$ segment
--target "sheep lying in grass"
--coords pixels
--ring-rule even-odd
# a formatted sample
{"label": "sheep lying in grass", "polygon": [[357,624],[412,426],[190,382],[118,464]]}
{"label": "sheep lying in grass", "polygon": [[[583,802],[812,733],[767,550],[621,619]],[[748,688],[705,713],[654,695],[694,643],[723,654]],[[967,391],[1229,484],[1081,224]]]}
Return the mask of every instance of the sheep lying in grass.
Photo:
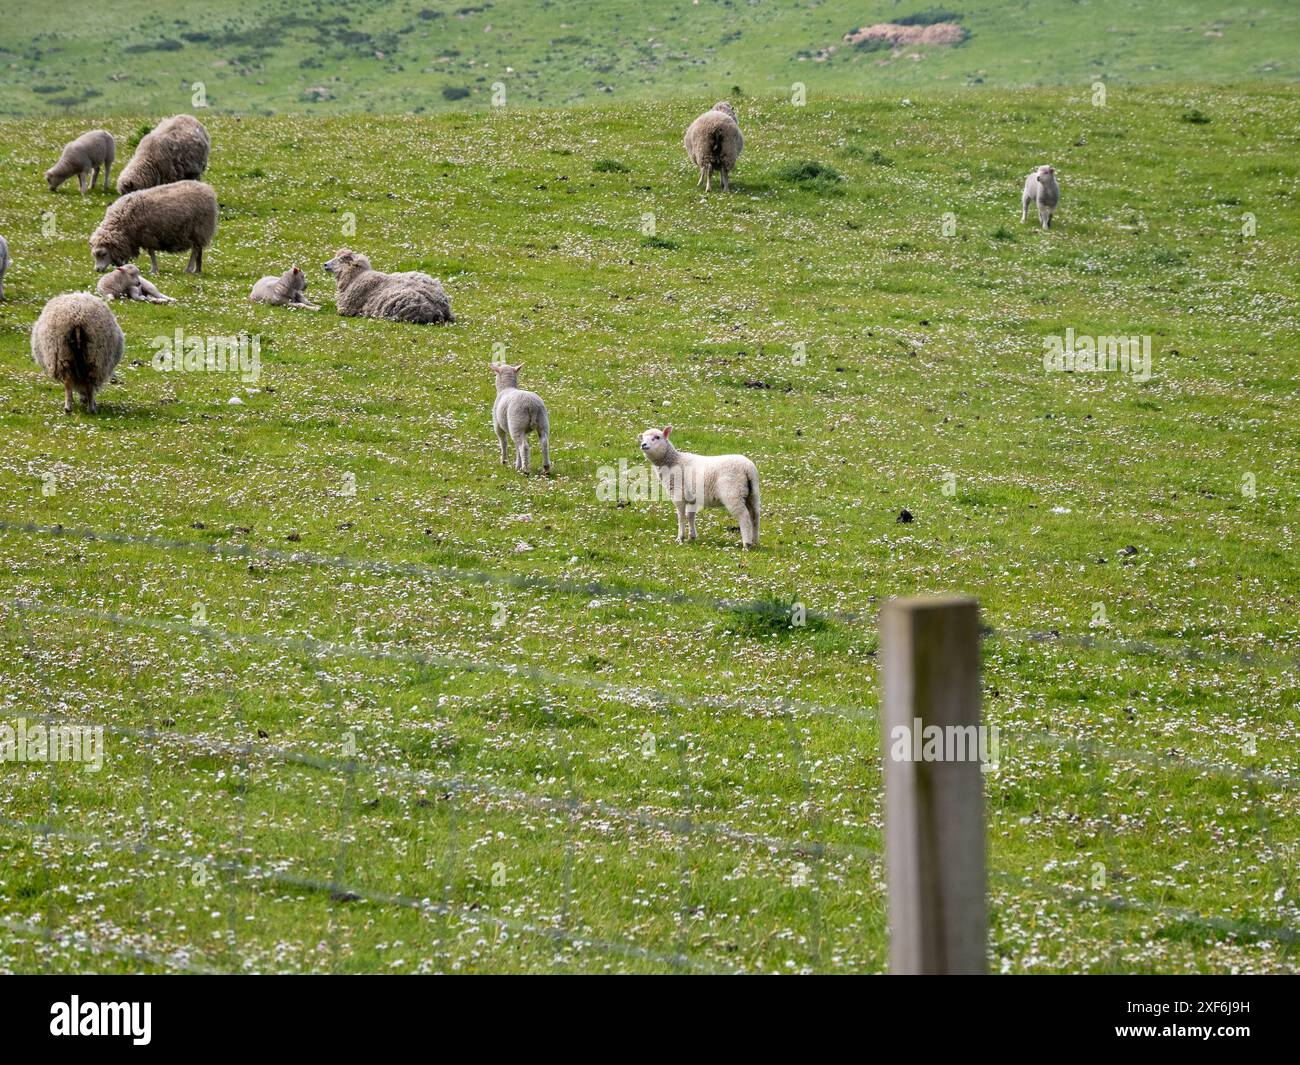
{"label": "sheep lying in grass", "polygon": [[4,298],[3,282],[5,273],[8,267],[10,260],[7,243],[4,238],[0,235],[0,299]]}
{"label": "sheep lying in grass", "polygon": [[409,272],[390,274],[373,270],[367,256],[341,248],[333,259],[324,264],[324,269],[335,276],[337,311],[341,316],[363,316],[422,324],[430,324],[454,321],[448,298],[439,281],[422,272]]}
{"label": "sheep lying in grass", "polygon": [[696,513],[699,508],[722,505],[739,522],[743,547],[749,550],[758,546],[760,515],[759,479],[755,464],[743,455],[704,456],[677,450],[669,439],[671,425],[661,430],[648,428],[639,437],[641,450],[654,467],[676,509],[678,524],[678,543],[696,539]]}
{"label": "sheep lying in grass", "polygon": [[117,184],[118,193],[123,194],[180,181],[199,179],[207,168],[211,140],[206,128],[190,115],[182,114],[165,119],[141,139],[134,154],[120,174]]}
{"label": "sheep lying in grass", "polygon": [[87,132],[65,145],[59,161],[43,174],[52,193],[59,185],[75,174],[78,179],[81,195],[87,192],[87,175],[90,174],[89,187],[93,191],[101,169],[103,169],[103,189],[108,192],[111,171],[115,158],[115,140],[109,131],[100,129]]}
{"label": "sheep lying in grass", "polygon": [[148,188],[122,196],[107,208],[104,219],[91,236],[90,243],[96,269],[101,272],[129,262],[143,250],[149,251],[153,274],[158,274],[156,252],[191,252],[185,272],[201,273],[204,249],[210,244],[217,228],[217,199],[212,187],[196,181],[181,181],[152,188]]}
{"label": "sheep lying in grass", "polygon": [[250,294],[250,301],[274,305],[313,310],[320,310],[319,306],[308,303],[305,298],[305,289],[307,285],[307,278],[300,268],[294,266],[280,276],[268,275],[256,282]]}
{"label": "sheep lying in grass", "polygon": [[728,101],[721,101],[694,121],[687,130],[684,143],[690,162],[701,169],[697,187],[704,184],[706,193],[710,191],[713,170],[720,171],[724,191],[730,191],[729,174],[735,167],[743,146],[743,139],[734,108]]}
{"label": "sheep lying in grass", "polygon": [[1050,228],[1051,218],[1059,200],[1059,189],[1054,168],[1049,165],[1042,165],[1029,174],[1026,180],[1022,196],[1022,224],[1027,220],[1030,205],[1036,203],[1039,218],[1043,229]]}
{"label": "sheep lying in grass", "polygon": [[73,293],[54,297],[46,304],[33,328],[31,342],[33,358],[50,376],[65,386],[65,414],[72,414],[74,392],[80,394],[87,412],[96,413],[95,393],[109,381],[124,352],[124,335],[112,312],[102,300],[88,293]]}
{"label": "sheep lying in grass", "polygon": [[530,473],[530,450],[528,436],[531,431],[537,432],[542,455],[544,473],[551,473],[549,454],[549,416],[543,400],[534,392],[519,389],[517,385],[518,373],[523,363],[512,366],[507,364],[490,364],[495,375],[496,397],[493,408],[493,425],[500,444],[500,457],[503,465],[508,465],[507,438],[513,440],[515,449],[515,469],[525,474]]}
{"label": "sheep lying in grass", "polygon": [[153,284],[142,276],[138,267],[133,264],[127,264],[115,268],[101,277],[96,288],[101,297],[108,301],[119,299],[141,301],[156,303],[168,303],[176,301],[162,294]]}

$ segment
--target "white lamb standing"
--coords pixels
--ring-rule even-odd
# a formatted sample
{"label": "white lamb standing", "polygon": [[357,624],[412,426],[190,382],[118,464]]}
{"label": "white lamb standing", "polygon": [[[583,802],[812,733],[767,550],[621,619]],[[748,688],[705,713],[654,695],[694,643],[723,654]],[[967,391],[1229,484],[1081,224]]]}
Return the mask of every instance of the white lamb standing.
{"label": "white lamb standing", "polygon": [[531,457],[528,436],[531,431],[537,431],[542,455],[544,473],[551,473],[549,453],[549,416],[544,402],[536,393],[517,388],[518,373],[523,365],[494,364],[490,366],[496,377],[496,397],[493,409],[493,425],[500,444],[500,457],[503,465],[509,465],[507,439],[513,440],[515,447],[515,469],[526,474],[530,472]]}
{"label": "white lamb standing", "polygon": [[1029,174],[1026,180],[1022,197],[1022,224],[1027,220],[1030,205],[1036,203],[1040,222],[1044,229],[1050,228],[1051,217],[1059,201],[1060,192],[1054,168],[1049,165],[1042,165]]}
{"label": "white lamb standing", "polygon": [[639,437],[641,450],[650,462],[675,505],[678,523],[678,543],[696,539],[696,512],[702,507],[723,506],[740,525],[743,548],[752,549],[758,546],[760,518],[760,498],[758,472],[754,462],[742,455],[705,456],[677,450],[669,440],[671,425],[661,429],[647,429]]}

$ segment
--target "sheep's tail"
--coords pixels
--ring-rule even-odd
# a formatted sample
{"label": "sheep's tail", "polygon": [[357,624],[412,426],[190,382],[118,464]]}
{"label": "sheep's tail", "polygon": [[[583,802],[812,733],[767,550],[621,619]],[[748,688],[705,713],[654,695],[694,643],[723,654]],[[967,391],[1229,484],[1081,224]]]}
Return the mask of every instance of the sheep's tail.
{"label": "sheep's tail", "polygon": [[76,324],[68,332],[66,341],[68,352],[68,371],[74,384],[81,385],[88,384],[92,376],[89,350],[90,340],[85,328],[80,324]]}
{"label": "sheep's tail", "polygon": [[710,132],[709,157],[711,165],[715,168],[720,168],[724,165],[723,152],[725,133],[722,128],[715,128]]}

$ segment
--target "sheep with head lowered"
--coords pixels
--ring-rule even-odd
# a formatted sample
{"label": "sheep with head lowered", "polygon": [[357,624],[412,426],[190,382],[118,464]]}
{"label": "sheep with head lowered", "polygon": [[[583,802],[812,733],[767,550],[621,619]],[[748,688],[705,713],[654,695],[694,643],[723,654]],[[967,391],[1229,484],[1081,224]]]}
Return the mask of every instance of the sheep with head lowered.
{"label": "sheep with head lowered", "polygon": [[108,207],[103,220],[90,237],[90,243],[96,270],[103,272],[132,261],[143,249],[149,252],[153,274],[158,272],[156,252],[191,252],[185,272],[201,273],[204,249],[210,244],[217,228],[218,205],[215,193],[209,185],[195,181],[181,181],[130,193],[121,197]]}
{"label": "sheep with head lowered", "polygon": [[337,310],[340,316],[362,316],[421,324],[454,322],[448,297],[439,281],[422,272],[384,273],[373,269],[367,257],[347,249],[340,249],[334,258],[324,264],[324,269],[335,277]]}
{"label": "sheep with head lowered", "polygon": [[281,276],[268,275],[256,282],[250,294],[250,301],[278,306],[314,310],[320,310],[319,306],[308,303],[305,298],[305,289],[307,285],[307,278],[301,269],[295,265]]}
{"label": "sheep with head lowered", "polygon": [[496,397],[493,408],[493,425],[500,444],[500,458],[503,465],[509,465],[507,439],[513,440],[515,452],[515,469],[525,474],[530,473],[531,456],[528,437],[530,432],[537,432],[542,453],[543,473],[551,473],[549,453],[549,417],[544,401],[536,393],[518,388],[517,380],[523,363],[515,365],[492,363],[491,368],[495,376]]}
{"label": "sheep with head lowered", "polygon": [[110,379],[124,352],[124,335],[113,314],[104,301],[88,293],[72,293],[54,297],[46,304],[33,328],[31,342],[34,361],[52,378],[63,384],[65,391],[64,414],[72,414],[74,392],[81,395],[86,412],[97,412],[95,395]]}
{"label": "sheep with head lowered", "polygon": [[678,543],[696,539],[696,512],[703,507],[723,506],[739,524],[743,548],[752,549],[758,546],[760,515],[759,479],[756,465],[744,455],[705,456],[677,450],[669,438],[672,426],[661,429],[646,429],[639,437],[640,448],[653,467],[676,509],[678,524]]}
{"label": "sheep with head lowered", "polygon": [[176,302],[173,298],[165,296],[148,280],[142,276],[137,266],[131,263],[115,268],[102,276],[97,285],[97,291],[101,297],[107,301],[118,299],[160,303]]}
{"label": "sheep with head lowered", "polygon": [[123,194],[180,181],[200,179],[207,167],[210,148],[210,139],[207,129],[193,116],[182,114],[165,119],[141,139],[134,154],[120,174],[117,184],[118,193]]}
{"label": "sheep with head lowered", "polygon": [[719,171],[724,191],[730,191],[729,175],[736,165],[744,143],[734,108],[728,101],[721,101],[694,121],[686,131],[684,145],[690,162],[701,170],[697,187],[704,184],[706,193],[711,191],[712,173]]}
{"label": "sheep with head lowered", "polygon": [[93,192],[101,167],[103,171],[103,189],[108,192],[111,171],[115,158],[115,140],[110,132],[100,129],[87,132],[65,145],[60,158],[44,175],[51,192],[56,191],[60,184],[75,174],[78,179],[81,194],[85,195],[88,185],[86,176],[90,174],[89,187]]}
{"label": "sheep with head lowered", "polygon": [[3,282],[5,273],[9,265],[10,259],[7,243],[4,238],[0,235],[0,299],[4,298]]}
{"label": "sheep with head lowered", "polygon": [[1059,200],[1060,191],[1054,167],[1044,164],[1031,172],[1026,179],[1022,196],[1022,224],[1027,220],[1030,206],[1036,204],[1040,223],[1044,229],[1050,228],[1051,219]]}

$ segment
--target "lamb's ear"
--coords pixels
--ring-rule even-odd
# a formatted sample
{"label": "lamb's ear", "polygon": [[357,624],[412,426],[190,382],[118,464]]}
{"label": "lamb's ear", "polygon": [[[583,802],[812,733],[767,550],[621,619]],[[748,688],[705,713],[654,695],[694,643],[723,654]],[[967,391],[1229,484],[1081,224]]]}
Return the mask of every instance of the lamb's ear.
{"label": "lamb's ear", "polygon": [[521,363],[516,365],[511,368],[517,373],[523,368],[524,364],[522,361]]}
{"label": "lamb's ear", "polygon": [[671,430],[671,425],[669,425],[664,427],[662,431],[665,439],[669,437]]}
{"label": "lamb's ear", "polygon": [[495,363],[490,363],[490,368],[494,373],[499,374],[503,368]]}

